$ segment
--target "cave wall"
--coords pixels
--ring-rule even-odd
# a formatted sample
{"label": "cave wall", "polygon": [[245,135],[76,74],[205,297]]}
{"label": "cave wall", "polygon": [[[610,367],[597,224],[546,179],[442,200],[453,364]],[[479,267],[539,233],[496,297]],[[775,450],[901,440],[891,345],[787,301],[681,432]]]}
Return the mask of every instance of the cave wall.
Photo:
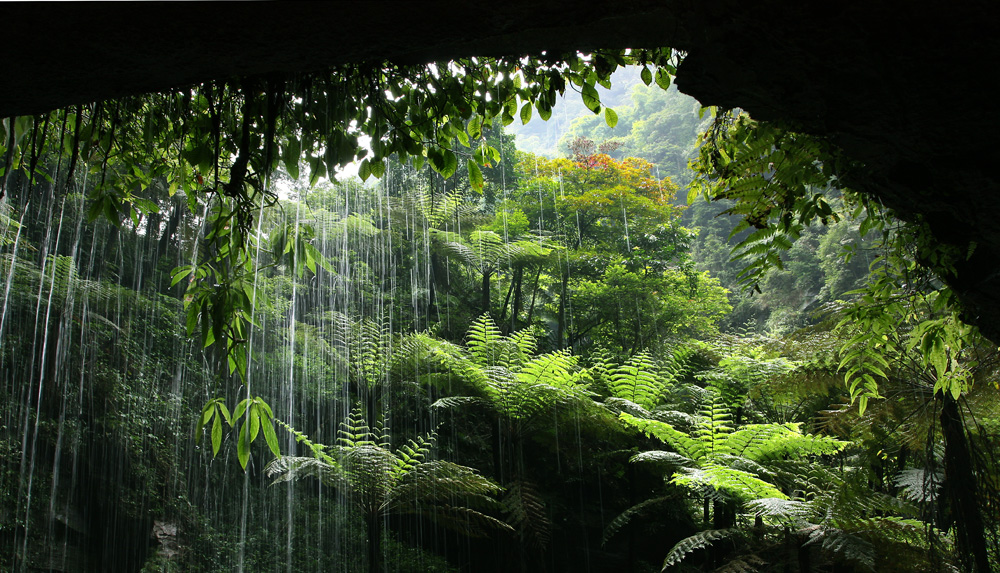
{"label": "cave wall", "polygon": [[1000,288],[1000,196],[994,167],[998,158],[992,140],[999,122],[990,105],[989,71],[1000,56],[1000,7],[987,1],[929,5],[859,2],[816,3],[623,0],[615,3],[555,0],[543,3],[515,0],[496,4],[465,2],[397,2],[101,4],[5,4],[0,10],[5,26],[4,78],[0,80],[0,117],[43,112],[61,106],[183,86],[213,79],[276,72],[312,71],[341,63],[388,59],[400,62],[421,62],[468,55],[503,55],[575,49],[670,46],[688,53],[675,78],[679,88],[705,104],[747,109],[756,119],[785,121],[804,131],[828,138],[866,166],[856,185],[907,217],[924,216],[938,239],[965,249],[976,243],[971,257],[950,280],[969,309],[968,317],[996,341],[1000,336]]}

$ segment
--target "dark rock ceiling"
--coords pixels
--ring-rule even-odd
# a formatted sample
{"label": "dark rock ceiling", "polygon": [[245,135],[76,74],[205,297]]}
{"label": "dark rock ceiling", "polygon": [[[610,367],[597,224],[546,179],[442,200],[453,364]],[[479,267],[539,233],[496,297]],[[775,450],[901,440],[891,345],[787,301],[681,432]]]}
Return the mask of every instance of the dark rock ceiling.
{"label": "dark rock ceiling", "polygon": [[964,247],[975,241],[974,254],[951,281],[969,310],[969,316],[994,340],[1000,340],[1000,194],[997,173],[998,114],[991,106],[997,92],[988,86],[1000,60],[1000,6],[990,2],[929,3],[621,0],[614,2],[509,0],[502,2],[387,1],[291,3],[50,3],[0,5],[0,21],[4,22],[0,117],[43,112],[60,106],[182,86],[212,79],[279,71],[313,71],[338,63],[375,59],[418,62],[468,55],[511,55],[545,50],[669,46],[688,52],[676,78],[679,88],[707,105],[740,106],[759,119],[788,121],[804,131],[827,137],[867,166],[861,186],[906,217],[925,216],[938,239]]}

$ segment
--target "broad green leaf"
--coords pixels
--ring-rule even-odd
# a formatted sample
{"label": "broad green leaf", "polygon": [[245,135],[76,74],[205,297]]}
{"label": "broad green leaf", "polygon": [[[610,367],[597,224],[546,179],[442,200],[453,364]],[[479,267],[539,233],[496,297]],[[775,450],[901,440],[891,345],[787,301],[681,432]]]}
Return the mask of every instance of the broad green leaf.
{"label": "broad green leaf", "polygon": [[640,75],[641,79],[646,86],[649,86],[652,82],[652,74],[648,67],[644,66],[641,71]]}
{"label": "broad green leaf", "polygon": [[370,163],[369,159],[363,159],[359,167],[358,175],[362,181],[366,181],[371,176],[372,172]]}
{"label": "broad green leaf", "polygon": [[477,163],[470,158],[467,162],[470,184],[474,190],[481,193],[483,191],[484,183],[483,175]]}
{"label": "broad green leaf", "polygon": [[669,72],[664,68],[661,67],[657,69],[655,76],[655,80],[658,86],[666,91],[670,86],[671,78]]}
{"label": "broad green leaf", "polygon": [[479,139],[482,134],[482,119],[479,115],[474,115],[469,121],[467,125],[467,132],[470,138],[474,140]]}
{"label": "broad green leaf", "polygon": [[384,159],[378,158],[380,159],[374,159],[370,164],[370,171],[373,176],[379,179],[385,174],[386,169],[386,165]]}
{"label": "broad green leaf", "polygon": [[194,271],[195,267],[194,265],[188,265],[174,268],[171,272],[172,277],[171,286],[172,287],[189,275]]}
{"label": "broad green leaf", "polygon": [[589,109],[595,113],[599,113],[601,106],[600,97],[595,87],[592,83],[584,83],[581,89],[581,93],[583,102]]}
{"label": "broad green leaf", "polygon": [[261,423],[260,418],[259,406],[255,403],[250,406],[249,419],[250,417],[250,436],[249,441],[252,443],[256,438],[259,432]]}
{"label": "broad green leaf", "polygon": [[263,433],[268,446],[271,451],[277,458],[281,456],[277,438],[271,420],[261,422]]}
{"label": "broad green leaf", "polygon": [[266,413],[266,419],[271,420],[274,416],[271,407],[263,399],[258,396],[255,400],[260,408],[261,408],[262,412]]}
{"label": "broad green leaf", "polygon": [[611,109],[606,107],[605,110],[605,118],[606,122],[609,127],[613,128],[617,125],[618,119],[618,114]]}
{"label": "broad green leaf", "polygon": [[447,179],[453,175],[457,169],[457,157],[451,150],[445,149],[430,150],[428,155],[432,168],[442,176]]}
{"label": "broad green leaf", "polygon": [[237,446],[238,459],[241,466],[245,471],[249,458],[249,444],[247,440],[248,424],[244,423],[240,430]]}
{"label": "broad green leaf", "polygon": [[216,415],[213,424],[211,436],[213,456],[217,455],[221,446],[222,432],[221,416]]}
{"label": "broad green leaf", "polygon": [[250,401],[249,399],[244,399],[240,402],[239,402],[235,410],[233,418],[239,420],[243,416]]}
{"label": "broad green leaf", "polygon": [[536,102],[536,108],[538,112],[540,118],[544,121],[548,121],[552,114],[552,110],[548,105],[544,105],[540,102]]}
{"label": "broad green leaf", "polygon": [[529,102],[523,105],[520,110],[520,118],[523,125],[529,123],[532,116],[532,104]]}
{"label": "broad green leaf", "polygon": [[204,408],[196,427],[195,436],[196,444],[200,442],[203,428],[211,418],[214,411],[214,406],[213,402],[209,402]]}
{"label": "broad green leaf", "polygon": [[220,411],[229,425],[232,426],[233,424],[232,418],[228,409],[221,400],[216,403]]}

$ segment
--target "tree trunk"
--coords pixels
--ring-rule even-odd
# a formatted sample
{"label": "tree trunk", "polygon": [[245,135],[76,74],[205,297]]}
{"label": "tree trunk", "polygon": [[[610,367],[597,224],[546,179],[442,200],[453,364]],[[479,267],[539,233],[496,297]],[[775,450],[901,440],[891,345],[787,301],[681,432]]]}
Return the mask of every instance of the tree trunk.
{"label": "tree trunk", "polygon": [[514,279],[514,283],[513,306],[510,321],[510,332],[512,333],[516,331],[518,318],[521,311],[522,287],[524,271],[523,265],[515,268]]}
{"label": "tree trunk", "polygon": [[983,520],[977,495],[977,484],[973,469],[973,461],[971,456],[961,413],[957,402],[949,393],[945,391],[940,421],[945,442],[945,462],[946,480],[944,486],[954,522],[956,543],[959,555],[966,570],[976,573],[989,573],[990,567]]}
{"label": "tree trunk", "polygon": [[368,573],[378,573],[381,569],[381,537],[382,531],[379,516],[377,513],[369,513],[366,517],[366,524],[368,539]]}
{"label": "tree trunk", "polygon": [[566,300],[568,292],[568,269],[564,269],[562,275],[560,299],[558,314],[557,337],[557,348],[561,349],[565,348],[566,326]]}
{"label": "tree trunk", "polygon": [[532,297],[526,320],[526,324],[530,325],[532,323],[538,289],[539,282],[541,270],[541,265],[539,265],[536,271],[536,274],[533,283]]}
{"label": "tree trunk", "polygon": [[491,286],[490,285],[491,276],[493,271],[489,269],[483,271],[481,286],[481,303],[482,313],[486,314],[490,314],[490,302],[491,298],[490,293]]}

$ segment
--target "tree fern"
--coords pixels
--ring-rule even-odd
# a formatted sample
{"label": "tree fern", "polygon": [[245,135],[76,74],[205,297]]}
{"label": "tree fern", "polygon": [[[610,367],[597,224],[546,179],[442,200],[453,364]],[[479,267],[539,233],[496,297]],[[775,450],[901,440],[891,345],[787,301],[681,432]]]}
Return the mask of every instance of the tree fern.
{"label": "tree fern", "polygon": [[434,438],[432,433],[409,441],[397,450],[390,449],[388,432],[378,428],[371,428],[358,411],[353,411],[338,429],[337,445],[330,448],[312,443],[303,434],[293,431],[299,441],[307,443],[316,455],[312,458],[284,456],[277,458],[266,467],[265,475],[274,479],[275,484],[308,477],[321,479],[325,484],[344,492],[360,511],[369,534],[370,558],[377,559],[385,517],[391,514],[408,513],[422,515],[435,520],[442,525],[468,535],[480,535],[490,530],[502,529],[511,530],[509,525],[483,511],[500,509],[496,497],[501,488],[471,468],[450,462],[430,459]]}

